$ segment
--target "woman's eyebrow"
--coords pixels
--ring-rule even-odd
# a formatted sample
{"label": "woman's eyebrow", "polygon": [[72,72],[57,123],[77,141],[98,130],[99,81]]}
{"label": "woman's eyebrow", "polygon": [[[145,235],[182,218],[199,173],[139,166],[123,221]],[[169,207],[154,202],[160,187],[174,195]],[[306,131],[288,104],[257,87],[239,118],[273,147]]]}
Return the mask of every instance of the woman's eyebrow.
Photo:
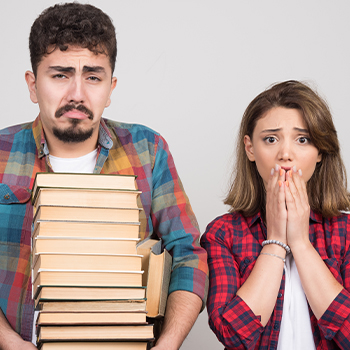
{"label": "woman's eyebrow", "polygon": [[[277,132],[282,130],[284,128],[277,128],[273,129],[265,129],[260,132],[261,133],[272,133]],[[293,130],[303,133],[308,133],[310,132],[306,129],[297,127],[294,127]]]}
{"label": "woman's eyebrow", "polygon": [[283,129],[281,128],[277,128],[275,129],[266,129],[261,131],[261,133],[272,133],[277,132]]}

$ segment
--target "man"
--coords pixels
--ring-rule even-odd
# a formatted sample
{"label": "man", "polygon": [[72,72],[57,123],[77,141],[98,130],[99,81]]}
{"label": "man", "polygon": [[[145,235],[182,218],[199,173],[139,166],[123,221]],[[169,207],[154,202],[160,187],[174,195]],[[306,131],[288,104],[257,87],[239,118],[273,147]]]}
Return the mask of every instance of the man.
{"label": "man", "polygon": [[165,140],[157,133],[144,126],[120,123],[102,118],[103,110],[111,103],[110,98],[117,81],[113,74],[116,57],[116,46],[115,29],[109,17],[100,10],[90,5],[72,3],[53,6],[44,11],[33,24],[30,36],[30,52],[33,72],[26,72],[25,78],[28,85],[31,100],[39,105],[40,113],[34,122],[7,128],[0,132],[0,309],[0,349],[36,349],[30,342],[32,332],[34,307],[31,298],[30,259],[30,239],[33,210],[29,200],[35,174],[42,171],[54,171],[129,174],[137,174],[137,184],[142,193],[140,197],[142,205],[140,234],[142,238],[155,234],[162,238],[166,248],[173,254],[173,269],[163,330],[154,350],[178,349],[191,328],[205,302],[207,281],[206,253],[198,244],[199,233],[195,218],[175,168],[173,160]]}

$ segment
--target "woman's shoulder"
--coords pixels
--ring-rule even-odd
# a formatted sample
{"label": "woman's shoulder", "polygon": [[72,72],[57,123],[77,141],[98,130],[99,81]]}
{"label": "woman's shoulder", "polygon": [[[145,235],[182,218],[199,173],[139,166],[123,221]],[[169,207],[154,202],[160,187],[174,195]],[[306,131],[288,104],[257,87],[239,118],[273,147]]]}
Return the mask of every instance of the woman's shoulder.
{"label": "woman's shoulder", "polygon": [[328,217],[322,217],[322,221],[325,222],[326,222],[331,225],[337,225],[341,223],[345,223],[349,225],[350,223],[350,212],[348,211],[341,211],[340,215],[336,216]]}
{"label": "woman's shoulder", "polygon": [[247,218],[242,215],[241,213],[237,212],[231,212],[223,214],[217,217],[208,224],[203,236],[209,236],[213,235],[218,236],[224,236],[228,235],[231,237],[239,232],[242,232],[242,228],[247,227]]}

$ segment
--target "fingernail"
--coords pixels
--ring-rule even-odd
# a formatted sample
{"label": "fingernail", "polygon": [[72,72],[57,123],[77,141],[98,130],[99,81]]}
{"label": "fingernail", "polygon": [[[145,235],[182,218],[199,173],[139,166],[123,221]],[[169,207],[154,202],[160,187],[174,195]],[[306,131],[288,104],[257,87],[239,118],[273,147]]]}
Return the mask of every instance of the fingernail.
{"label": "fingernail", "polygon": [[302,176],[302,170],[300,168],[299,171],[298,171],[300,176]]}
{"label": "fingernail", "polygon": [[283,186],[282,185],[282,182],[280,181],[278,181],[279,187]]}
{"label": "fingernail", "polygon": [[277,163],[275,166],[275,170],[278,171],[279,169],[279,167]]}
{"label": "fingernail", "polygon": [[288,174],[291,178],[292,176],[292,171],[290,170],[289,169]]}
{"label": "fingernail", "polygon": [[296,166],[293,166],[292,170],[293,168],[293,172],[295,172],[296,174],[297,170]]}
{"label": "fingernail", "polygon": [[287,181],[289,180],[285,181],[285,184],[288,188],[289,186],[289,182]]}
{"label": "fingernail", "polygon": [[271,175],[273,175],[275,171],[275,169],[273,167],[271,170]]}
{"label": "fingernail", "polygon": [[283,169],[280,169],[279,173],[281,177],[283,174]]}

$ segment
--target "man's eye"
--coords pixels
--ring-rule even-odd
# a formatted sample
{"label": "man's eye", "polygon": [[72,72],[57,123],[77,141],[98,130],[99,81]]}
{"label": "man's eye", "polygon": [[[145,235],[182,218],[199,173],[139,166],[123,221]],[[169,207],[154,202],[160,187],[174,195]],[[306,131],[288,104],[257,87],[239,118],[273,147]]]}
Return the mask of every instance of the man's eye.
{"label": "man's eye", "polygon": [[92,76],[88,77],[88,80],[95,81],[99,81],[101,80],[97,77],[95,76]]}
{"label": "man's eye", "polygon": [[62,74],[56,74],[52,77],[58,79],[62,79],[66,78],[66,76]]}

